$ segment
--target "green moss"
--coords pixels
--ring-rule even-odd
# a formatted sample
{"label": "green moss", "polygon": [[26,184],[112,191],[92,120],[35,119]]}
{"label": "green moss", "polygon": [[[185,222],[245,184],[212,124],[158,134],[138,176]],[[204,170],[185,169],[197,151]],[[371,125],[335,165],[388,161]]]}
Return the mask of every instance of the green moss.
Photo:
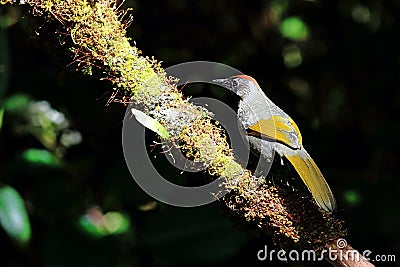
{"label": "green moss", "polygon": [[[116,89],[127,91],[132,95],[143,86],[150,86],[157,87],[168,82],[162,69],[154,58],[143,57],[138,49],[130,44],[126,34],[125,28],[127,23],[122,18],[117,15],[120,13],[114,1],[108,1],[104,0],[93,3],[88,1],[64,0],[66,1],[28,1],[27,3],[33,5],[35,12],[41,15],[50,14],[60,22],[61,26],[69,32],[74,47],[71,48],[74,54],[75,62],[84,74],[91,74],[92,65],[96,62],[103,65],[108,70],[106,79],[110,81],[114,84]],[[149,85],[145,84],[150,81],[153,82]]]}

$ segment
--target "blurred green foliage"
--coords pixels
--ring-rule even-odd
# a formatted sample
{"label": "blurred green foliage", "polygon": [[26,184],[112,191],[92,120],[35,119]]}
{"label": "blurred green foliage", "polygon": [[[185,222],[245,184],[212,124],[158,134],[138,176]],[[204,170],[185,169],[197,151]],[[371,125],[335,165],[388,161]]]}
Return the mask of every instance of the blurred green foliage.
{"label": "blurred green foliage", "polygon": [[29,104],[30,100],[28,96],[23,94],[15,94],[10,96],[9,96],[5,102],[4,100],[4,108],[8,111],[10,112],[22,114],[27,108]]}
{"label": "blurred green foliage", "polygon": [[280,27],[280,30],[283,37],[296,41],[303,41],[307,39],[309,35],[309,31],[307,26],[300,18],[296,17],[288,17],[283,20]]}
{"label": "blurred green foliage", "polygon": [[22,157],[27,161],[33,164],[41,165],[45,165],[54,167],[60,165],[60,162],[57,157],[56,158],[53,154],[46,150],[41,149],[37,149],[31,148],[23,152]]}
{"label": "blurred green foliage", "polygon": [[79,222],[81,227],[89,234],[95,237],[100,237],[115,234],[120,234],[124,233],[128,231],[130,227],[130,220],[124,215],[118,212],[108,212],[104,215],[97,207],[92,207],[87,213],[80,218]]}
{"label": "blurred green foliage", "polygon": [[[349,243],[361,250],[368,249],[375,253],[396,254],[400,247],[400,215],[398,205],[400,198],[399,156],[397,141],[400,131],[399,115],[400,99],[399,82],[400,34],[400,6],[397,1],[311,1],[257,0],[253,1],[219,0],[213,2],[172,0],[128,1],[124,5],[133,7],[134,21],[128,31],[144,54],[163,61],[164,67],[192,60],[209,60],[228,64],[254,77],[272,100],[293,117],[302,131],[304,144],[324,173],[338,201],[338,216],[344,219],[349,229]],[[0,136],[0,183],[13,190],[16,201],[0,198],[6,207],[18,203],[25,227],[13,230],[2,222],[0,260],[0,266],[259,266],[270,263],[257,261],[256,253],[265,246],[276,248],[271,240],[241,229],[221,209],[219,203],[193,209],[180,209],[157,203],[134,183],[125,165],[121,144],[121,130],[125,107],[115,104],[104,106],[113,89],[95,72],[93,77],[85,77],[64,70],[67,64],[43,49],[38,40],[31,41],[27,18],[22,18],[19,8],[0,7],[0,114],[5,110]],[[204,174],[183,174],[171,168],[157,146],[153,149],[154,134],[147,133],[149,151],[157,168],[172,181],[190,185],[204,182]],[[217,97],[230,104],[234,101],[231,95],[203,90],[193,90],[188,86],[183,89],[185,94]],[[285,263],[285,266],[330,266],[326,263]],[[27,241],[25,249],[15,244],[17,239]],[[22,233],[31,226],[32,236]],[[9,213],[0,217],[11,219]]]}
{"label": "blurred green foliage", "polygon": [[28,216],[23,199],[15,189],[9,186],[5,186],[0,188],[0,224],[3,228],[10,236],[12,238],[23,245],[27,243],[31,237],[31,228]]}
{"label": "blurred green foliage", "polygon": [[344,191],[344,196],[345,200],[351,204],[355,205],[361,202],[361,198],[360,194],[356,191],[353,191],[349,190],[345,192]]}

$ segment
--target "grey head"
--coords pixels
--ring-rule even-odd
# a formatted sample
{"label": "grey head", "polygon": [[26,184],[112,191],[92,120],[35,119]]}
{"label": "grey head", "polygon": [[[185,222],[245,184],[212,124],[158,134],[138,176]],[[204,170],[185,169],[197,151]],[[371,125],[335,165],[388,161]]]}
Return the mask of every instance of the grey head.
{"label": "grey head", "polygon": [[250,95],[252,93],[260,92],[261,90],[258,84],[255,80],[255,79],[249,76],[245,75],[238,75],[227,78],[213,80],[213,82],[226,88],[232,91],[243,99]]}

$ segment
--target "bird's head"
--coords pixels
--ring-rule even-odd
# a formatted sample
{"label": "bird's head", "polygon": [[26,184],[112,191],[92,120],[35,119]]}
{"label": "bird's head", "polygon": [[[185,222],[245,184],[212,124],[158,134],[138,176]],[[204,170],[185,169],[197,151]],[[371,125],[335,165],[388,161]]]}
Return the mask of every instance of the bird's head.
{"label": "bird's head", "polygon": [[243,99],[247,96],[253,93],[255,93],[261,90],[258,84],[255,79],[249,76],[245,75],[238,75],[227,78],[213,80],[213,82],[233,91],[235,93],[240,97]]}

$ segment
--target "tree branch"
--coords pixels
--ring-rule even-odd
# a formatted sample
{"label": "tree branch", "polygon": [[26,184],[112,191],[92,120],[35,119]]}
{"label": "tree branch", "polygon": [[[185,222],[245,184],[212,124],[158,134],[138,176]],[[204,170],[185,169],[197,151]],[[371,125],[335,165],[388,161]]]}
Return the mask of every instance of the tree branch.
{"label": "tree branch", "polygon": [[330,257],[326,257],[326,260],[332,264],[333,266],[344,267],[370,267],[375,266],[370,262],[361,254],[351,246],[347,244],[342,248],[338,248],[338,244],[342,241],[338,239],[331,242],[327,244],[327,250],[334,251],[336,251],[336,253],[332,253],[336,259],[334,260],[328,258]]}
{"label": "tree branch", "polygon": [[[120,9],[121,4],[112,0],[26,0],[24,10],[32,17],[39,21],[41,27],[34,30],[44,38],[49,48],[65,52],[72,51],[73,57],[71,65],[85,74],[91,74],[93,69],[100,69],[105,75],[104,79],[110,81],[115,87],[114,94],[110,100],[126,103],[132,101],[143,107],[143,112],[160,122],[168,131],[171,141],[180,143],[184,151],[196,161],[204,163],[210,175],[223,177],[227,188],[233,189],[224,199],[225,204],[233,215],[240,220],[255,226],[263,233],[270,234],[283,246],[290,247],[309,248],[320,251],[345,235],[341,221],[332,214],[318,209],[311,197],[301,197],[284,186],[274,186],[263,183],[237,162],[222,130],[211,121],[212,114],[203,108],[194,105],[188,102],[177,88],[175,79],[169,77],[154,58],[144,57],[136,46],[131,46],[125,30],[132,21],[131,17],[125,17],[126,12]],[[350,262],[336,261],[339,266],[372,266],[370,265],[343,265]]]}

